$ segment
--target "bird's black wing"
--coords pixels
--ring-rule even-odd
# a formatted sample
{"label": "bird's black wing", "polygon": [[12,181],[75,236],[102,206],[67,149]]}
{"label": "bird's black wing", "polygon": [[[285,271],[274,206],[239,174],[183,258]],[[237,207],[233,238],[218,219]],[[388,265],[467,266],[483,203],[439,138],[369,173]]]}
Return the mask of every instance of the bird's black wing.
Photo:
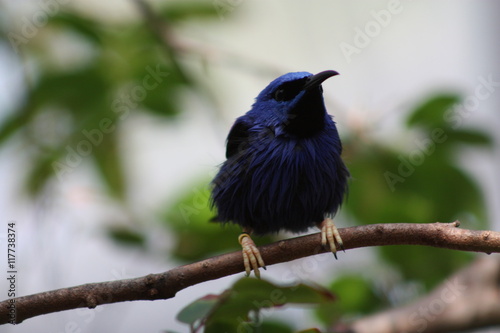
{"label": "bird's black wing", "polygon": [[243,152],[247,148],[249,135],[249,130],[252,126],[242,118],[238,118],[232,127],[228,135],[227,139],[226,154],[226,158],[233,156],[238,153]]}

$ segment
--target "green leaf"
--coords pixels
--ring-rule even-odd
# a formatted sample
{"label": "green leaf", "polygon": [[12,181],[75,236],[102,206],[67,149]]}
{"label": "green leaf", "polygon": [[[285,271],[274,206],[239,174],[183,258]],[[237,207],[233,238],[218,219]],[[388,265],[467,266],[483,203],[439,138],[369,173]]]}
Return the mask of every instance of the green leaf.
{"label": "green leaf", "polygon": [[265,320],[259,327],[262,333],[292,333],[293,331],[290,326],[284,323],[275,321],[269,321]]}
{"label": "green leaf", "polygon": [[[288,303],[305,304],[318,304],[332,301],[336,298],[331,292],[324,288],[319,286],[314,286],[301,283],[293,286],[280,286],[261,279],[251,278],[242,278],[233,285],[232,290],[235,296],[234,300],[246,304],[248,299],[259,302],[258,309],[284,305]],[[255,307],[258,305],[254,302],[251,307]]]}
{"label": "green leaf", "polygon": [[178,21],[183,21],[191,19],[212,19],[217,18],[217,13],[216,8],[212,2],[200,1],[179,1],[175,2],[165,2],[163,7],[159,11],[159,15],[164,18],[165,18],[167,22],[172,23]]}
{"label": "green leaf", "polygon": [[250,312],[277,307],[287,304],[321,304],[335,300],[334,297],[328,290],[318,287],[314,287],[302,284],[291,287],[284,287],[276,285],[266,281],[252,278],[242,278],[235,283],[232,288],[223,293],[220,301],[207,320],[207,329],[213,324],[220,322],[231,323],[236,326],[244,322],[248,321]]}
{"label": "green leaf", "polygon": [[64,29],[68,28],[76,32],[84,37],[88,40],[100,45],[102,41],[101,38],[103,32],[98,22],[70,12],[59,12],[50,18],[49,24],[56,26],[60,26],[63,30]]}
{"label": "green leaf", "polygon": [[407,125],[410,127],[421,126],[428,128],[450,127],[445,122],[444,114],[458,104],[462,100],[458,94],[449,93],[434,96],[426,100],[415,108],[411,113],[407,121]]}
{"label": "green leaf", "polygon": [[248,332],[271,333],[292,333],[293,331],[290,326],[280,322],[270,321],[265,320],[261,322],[251,323],[241,321],[238,326],[235,327],[231,322],[222,321],[214,323],[209,326],[207,326],[204,332],[207,333],[235,332]]}
{"label": "green leaf", "polygon": [[54,174],[54,163],[59,158],[60,152],[56,150],[51,151],[46,151],[38,153],[38,156],[36,156],[34,161],[29,167],[28,176],[26,182],[26,186],[27,190],[30,195],[35,196],[41,193],[44,187]]}
{"label": "green leaf", "polygon": [[115,197],[121,200],[124,200],[126,191],[126,182],[121,157],[119,151],[117,134],[116,130],[109,133],[105,133],[101,132],[102,140],[99,144],[94,145],[89,139],[84,140],[92,145],[96,164],[99,172],[106,184],[110,194]]}
{"label": "green leaf", "polygon": [[4,144],[9,138],[15,134],[21,129],[25,127],[31,120],[35,115],[37,110],[32,107],[26,107],[18,110],[6,116],[2,124],[0,124],[0,145]]}
{"label": "green leaf", "polygon": [[261,322],[259,328],[262,333],[291,333],[293,332],[292,328],[288,325],[282,322],[264,320],[266,321]]}
{"label": "green leaf", "polygon": [[180,94],[179,83],[172,83],[170,79],[165,79],[165,81],[161,83],[156,87],[148,91],[144,99],[143,99],[140,104],[145,107],[145,111],[151,112],[153,114],[166,117],[170,117],[178,114],[180,110],[177,104],[179,102],[177,97],[181,95]]}
{"label": "green leaf", "polygon": [[82,119],[94,114],[96,110],[100,110],[102,104],[107,105],[107,93],[110,88],[109,84],[99,69],[92,65],[88,67],[75,69],[73,71],[53,73],[55,72],[44,73],[37,84],[32,90],[28,99],[30,107],[37,109],[48,106],[54,106],[65,109]]}
{"label": "green leaf", "polygon": [[329,303],[317,308],[314,313],[325,325],[330,326],[344,316],[350,317],[362,315],[371,313],[380,308],[383,302],[375,293],[373,283],[356,274],[345,274],[334,280],[334,282],[330,285],[329,290],[333,292],[337,295],[338,301],[333,303]]}
{"label": "green leaf", "polygon": [[116,226],[108,229],[108,235],[111,239],[120,244],[128,246],[138,246],[144,248],[145,246],[145,238],[143,234],[127,227],[121,226]]}
{"label": "green leaf", "polygon": [[243,324],[237,325],[236,326],[233,322],[229,322],[221,320],[210,324],[210,325],[206,326],[205,330],[202,332],[206,333],[210,333],[231,332],[238,332],[239,329],[240,331]]}
{"label": "green leaf", "polygon": [[450,131],[446,132],[448,142],[459,143],[463,143],[472,145],[485,146],[491,146],[493,142],[491,136],[490,136],[484,132],[473,130],[467,129],[462,130],[458,130]]}
{"label": "green leaf", "polygon": [[207,295],[191,303],[181,310],[176,317],[178,321],[191,325],[193,325],[197,322],[201,321],[203,318],[207,317],[219,300],[221,298],[217,295]]}

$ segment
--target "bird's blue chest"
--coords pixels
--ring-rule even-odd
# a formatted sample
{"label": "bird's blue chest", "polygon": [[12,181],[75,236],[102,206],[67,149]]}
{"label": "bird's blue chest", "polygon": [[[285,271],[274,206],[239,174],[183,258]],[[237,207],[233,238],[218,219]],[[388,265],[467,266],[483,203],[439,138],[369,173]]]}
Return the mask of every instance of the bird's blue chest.
{"label": "bird's blue chest", "polygon": [[247,163],[250,169],[266,168],[269,173],[285,174],[290,177],[289,182],[293,181],[292,176],[297,172],[306,172],[310,173],[319,172],[323,169],[329,168],[325,162],[329,160],[340,158],[341,150],[336,131],[324,131],[313,137],[305,138],[290,137],[279,128],[276,129],[264,128],[250,136],[248,148],[240,158]]}
{"label": "bird's blue chest", "polygon": [[340,150],[335,136],[336,132],[329,133],[325,131],[313,138],[291,138],[281,134],[279,130],[262,129],[258,132],[254,132],[250,135],[247,146],[242,149],[239,154],[228,160],[223,166],[217,179],[223,180],[223,184],[216,184],[214,198],[224,202],[219,208],[219,216],[244,226],[249,225],[258,233],[266,233],[283,229],[296,232],[303,231],[321,221],[326,213],[334,213],[340,203],[344,185],[342,180],[337,177],[340,165]]}

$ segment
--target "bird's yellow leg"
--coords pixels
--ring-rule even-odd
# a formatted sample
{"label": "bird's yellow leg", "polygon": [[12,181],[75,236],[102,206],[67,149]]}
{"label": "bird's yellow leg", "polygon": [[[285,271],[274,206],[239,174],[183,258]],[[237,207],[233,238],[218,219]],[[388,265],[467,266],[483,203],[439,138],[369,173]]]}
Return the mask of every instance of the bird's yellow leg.
{"label": "bird's yellow leg", "polygon": [[260,252],[253,241],[250,236],[251,230],[245,228],[240,236],[239,236],[238,240],[242,248],[243,259],[246,273],[248,277],[250,274],[252,269],[253,269],[255,276],[260,279],[259,267],[266,269],[265,264],[261,256]]}
{"label": "bird's yellow leg", "polygon": [[335,242],[337,242],[339,248],[343,250],[343,243],[339,233],[332,219],[330,218],[326,218],[317,226],[321,231],[321,242],[324,247],[329,246],[332,253],[334,254],[335,258],[337,258],[336,251],[337,253],[337,248]]}

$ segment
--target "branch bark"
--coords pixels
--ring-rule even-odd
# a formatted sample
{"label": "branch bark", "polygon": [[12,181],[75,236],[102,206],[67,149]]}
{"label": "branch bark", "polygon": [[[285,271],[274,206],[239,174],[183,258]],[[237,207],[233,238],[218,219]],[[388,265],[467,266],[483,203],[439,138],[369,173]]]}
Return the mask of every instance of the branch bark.
{"label": "branch bark", "polygon": [[[199,283],[216,279],[244,271],[241,251],[238,251],[210,258],[194,263],[178,267],[162,273],[149,275],[138,278],[98,283],[93,283],[34,294],[0,302],[0,324],[10,323],[20,323],[26,319],[45,314],[84,307],[93,308],[99,305],[126,301],[168,299],[174,297],[178,291]],[[500,252],[500,232],[488,231],[476,231],[456,228],[461,224],[456,221],[451,223],[409,224],[405,223],[377,224],[338,229],[346,250],[361,247],[389,245],[422,245],[459,250],[489,253]],[[271,265],[318,254],[329,251],[320,245],[320,233],[316,233],[273,243],[259,248],[266,264]]]}
{"label": "branch bark", "polygon": [[500,257],[479,257],[470,265],[457,272],[428,294],[410,304],[362,318],[350,324],[348,329],[335,329],[335,332],[366,333],[391,333],[404,332],[408,333],[417,332],[421,333],[442,332],[440,333],[463,331],[500,324]]}

